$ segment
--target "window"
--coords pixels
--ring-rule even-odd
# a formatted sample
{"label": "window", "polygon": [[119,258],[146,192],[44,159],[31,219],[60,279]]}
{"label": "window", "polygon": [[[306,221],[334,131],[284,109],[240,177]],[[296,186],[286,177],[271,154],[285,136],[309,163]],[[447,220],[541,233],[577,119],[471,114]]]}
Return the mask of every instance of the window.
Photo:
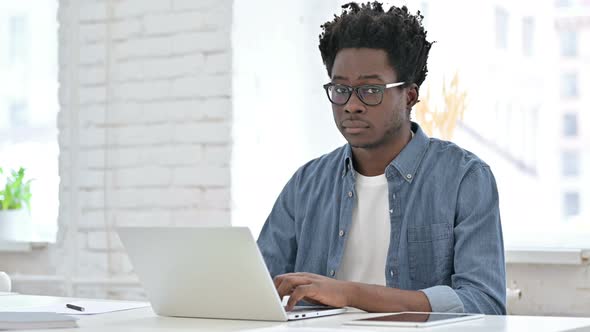
{"label": "window", "polygon": [[31,41],[30,35],[28,30],[29,26],[28,17],[24,15],[17,15],[9,18],[9,35],[10,41],[8,50],[10,55],[9,57],[11,65],[21,65],[27,62],[29,51],[29,45]]}
{"label": "window", "polygon": [[578,118],[577,114],[569,113],[563,115],[563,135],[566,137],[576,137],[578,134]]}
{"label": "window", "polygon": [[509,17],[508,12],[504,9],[500,7],[496,7],[495,12],[495,20],[496,24],[495,28],[496,34],[496,47],[499,49],[506,49],[508,46],[508,23]]}
{"label": "window", "polygon": [[535,30],[534,18],[530,17],[525,17],[523,20],[522,42],[523,50],[523,54],[526,56],[530,56],[533,54],[534,36],[534,28]]}
{"label": "window", "polygon": [[563,207],[563,211],[565,218],[577,216],[580,214],[580,197],[579,192],[567,192],[564,194]]}
{"label": "window", "polygon": [[577,56],[578,50],[578,35],[577,30],[569,29],[564,29],[559,31],[559,38],[560,52],[561,56],[566,57],[573,57]]}
{"label": "window", "polygon": [[28,113],[28,108],[25,100],[22,99],[18,100],[12,100],[9,105],[8,110],[9,114],[10,122],[14,127],[25,127],[28,122],[29,117],[27,113]]}
{"label": "window", "polygon": [[424,1],[421,4],[420,12],[424,18],[423,19],[423,25],[427,30],[428,28],[428,17],[430,17],[429,10],[429,6],[428,2]]}
{"label": "window", "polygon": [[[457,121],[450,140],[477,155],[491,167],[498,185],[502,223],[506,247],[588,247],[590,232],[587,227],[575,228],[569,215],[578,214],[577,219],[588,224],[590,213],[584,198],[590,196],[590,168],[584,163],[589,157],[584,129],[590,127],[590,118],[581,110],[590,110],[590,99],[581,97],[588,89],[582,84],[589,81],[590,64],[578,58],[565,58],[559,55],[561,25],[557,24],[558,20],[569,20],[582,14],[553,7],[541,10],[533,3],[503,1],[501,6],[487,7],[476,1],[465,0],[452,3],[434,0],[407,2],[410,12],[425,9],[429,41],[435,41],[428,60],[428,76],[420,88],[420,104],[429,104],[432,111],[445,109],[447,100],[442,94],[444,83],[447,92],[456,72],[459,91],[466,91],[467,98],[464,117]],[[313,0],[302,0],[306,5],[298,6],[299,13],[292,18],[280,16],[283,10],[279,4],[266,5],[235,2],[234,67],[239,74],[233,85],[239,87],[232,96],[234,105],[232,178],[233,224],[249,226],[256,236],[284,185],[301,165],[346,143],[335,127],[330,105],[321,86],[329,80],[317,48],[319,26],[340,9],[335,3],[323,2],[320,11]],[[291,28],[259,36],[251,32],[264,30],[269,23],[256,19],[262,12],[267,17],[281,17],[283,25]],[[483,18],[465,30],[465,21],[448,19],[458,12],[467,12],[476,18]],[[577,37],[577,54],[590,47],[590,38]],[[296,91],[300,97],[285,103],[282,91]],[[270,52],[260,52],[251,46],[263,41]],[[276,60],[290,65],[281,68],[281,78],[277,78]],[[575,198],[566,198],[565,192],[577,193]],[[419,122],[415,107],[412,112],[413,120]],[[258,195],[252,196],[252,187],[258,188]],[[435,129],[430,136],[442,138]],[[260,161],[255,165],[251,164],[252,156]],[[559,227],[568,220],[570,228]],[[300,59],[306,59],[303,71]],[[249,106],[256,103],[256,110]]]}
{"label": "window", "polygon": [[6,169],[25,168],[27,177],[33,179],[32,185],[31,214],[34,228],[31,240],[47,241],[54,242],[57,228],[58,196],[59,181],[58,170],[58,150],[56,121],[58,108],[57,95],[57,0],[37,0],[35,1],[0,1],[0,139],[0,166]]}
{"label": "window", "polygon": [[561,77],[561,97],[565,99],[573,98],[578,97],[578,77],[577,73],[564,73]]}
{"label": "window", "polygon": [[562,151],[562,175],[566,177],[572,177],[580,175],[580,155],[578,151]]}

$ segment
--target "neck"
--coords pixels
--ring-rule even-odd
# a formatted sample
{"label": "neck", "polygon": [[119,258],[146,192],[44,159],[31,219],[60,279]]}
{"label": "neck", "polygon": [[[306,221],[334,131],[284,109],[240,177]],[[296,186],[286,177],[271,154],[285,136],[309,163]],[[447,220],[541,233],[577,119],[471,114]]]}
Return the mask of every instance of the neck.
{"label": "neck", "polygon": [[412,138],[412,136],[409,123],[408,125],[404,125],[397,136],[393,137],[387,142],[378,146],[368,148],[352,147],[353,158],[356,171],[365,176],[376,176],[384,174],[386,168],[399,154]]}

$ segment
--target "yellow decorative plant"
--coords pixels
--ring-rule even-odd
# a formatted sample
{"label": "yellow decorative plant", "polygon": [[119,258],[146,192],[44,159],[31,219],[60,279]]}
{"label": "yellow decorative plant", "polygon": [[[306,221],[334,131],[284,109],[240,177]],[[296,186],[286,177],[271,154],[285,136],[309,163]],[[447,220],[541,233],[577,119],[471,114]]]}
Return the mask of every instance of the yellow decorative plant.
{"label": "yellow decorative plant", "polygon": [[435,136],[449,141],[452,137],[458,120],[462,120],[466,107],[467,92],[459,90],[459,77],[456,72],[449,87],[443,79],[442,95],[443,99],[441,109],[436,103],[433,107],[429,87],[426,94],[416,106],[416,117],[422,128],[429,136]]}

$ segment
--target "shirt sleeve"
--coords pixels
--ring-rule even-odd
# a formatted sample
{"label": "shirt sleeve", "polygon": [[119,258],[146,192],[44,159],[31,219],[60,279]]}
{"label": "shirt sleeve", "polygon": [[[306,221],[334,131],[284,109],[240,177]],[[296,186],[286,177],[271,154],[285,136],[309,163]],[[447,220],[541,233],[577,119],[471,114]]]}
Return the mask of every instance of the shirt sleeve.
{"label": "shirt sleeve", "polygon": [[295,228],[295,213],[296,209],[295,204],[296,180],[297,174],[295,174],[286,185],[277,199],[270,214],[265,223],[258,238],[257,243],[270,273],[273,278],[277,275],[294,272],[294,268],[297,251],[297,244]]}
{"label": "shirt sleeve", "polygon": [[451,278],[452,287],[444,286],[435,286],[422,290],[429,299],[433,312],[462,312],[492,314],[501,315],[506,314],[506,276],[503,240],[499,209],[499,201],[497,188],[493,174],[487,165],[481,164],[472,169],[464,178],[459,188],[454,229],[454,273]]}
{"label": "shirt sleeve", "polygon": [[438,285],[421,290],[427,297],[429,301],[431,306],[432,312],[442,312],[461,313],[465,312],[463,303],[457,294],[455,290],[448,286],[442,285]]}

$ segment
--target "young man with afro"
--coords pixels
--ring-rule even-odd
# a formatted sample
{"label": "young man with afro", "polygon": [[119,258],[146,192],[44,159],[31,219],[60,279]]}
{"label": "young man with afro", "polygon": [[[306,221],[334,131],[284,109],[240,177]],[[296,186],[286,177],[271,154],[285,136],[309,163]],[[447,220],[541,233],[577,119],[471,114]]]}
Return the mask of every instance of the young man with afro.
{"label": "young man with afro", "polygon": [[412,108],[418,101],[419,89],[427,74],[427,59],[432,43],[427,41],[421,14],[411,15],[406,7],[391,7],[387,12],[379,2],[364,4],[350,3],[345,6],[341,15],[322,25],[319,47],[330,81],[323,86],[330,101],[336,126],[349,143],[306,164],[292,176],[279,196],[260,234],[258,244],[280,296],[290,295],[287,310],[301,300],[338,307],[350,306],[373,312],[419,311],[424,312],[463,312],[505,315],[505,262],[496,182],[489,166],[475,155],[450,142],[428,137],[418,124],[410,120]]}

